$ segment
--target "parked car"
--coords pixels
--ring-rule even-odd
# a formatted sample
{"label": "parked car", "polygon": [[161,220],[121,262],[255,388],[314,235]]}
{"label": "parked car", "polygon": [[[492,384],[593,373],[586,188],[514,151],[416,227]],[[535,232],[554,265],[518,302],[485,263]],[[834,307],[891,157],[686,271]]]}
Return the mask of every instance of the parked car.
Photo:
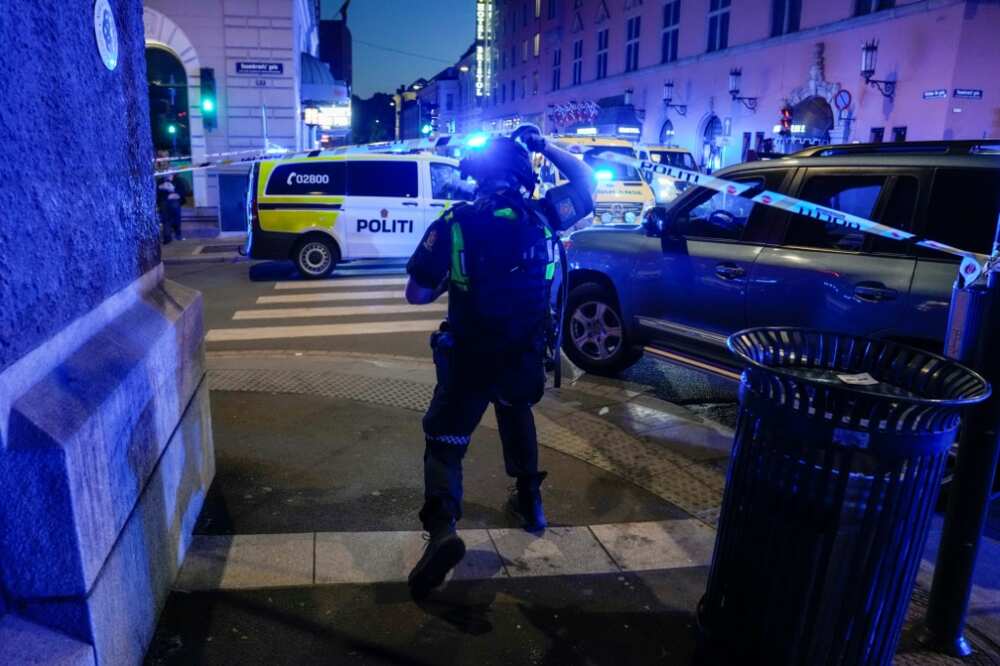
{"label": "parked car", "polygon": [[[733,378],[739,377],[724,342],[731,333],[750,326],[791,325],[889,338],[936,351],[941,349],[958,261],[952,256],[821,222],[708,188],[691,188],[670,205],[653,208],[634,228],[591,228],[574,233],[567,241],[569,294],[564,325],[564,351],[577,366],[595,374],[614,374],[630,366],[646,351],[686,365]],[[719,171],[715,176],[798,197],[984,255],[990,250],[1000,212],[1000,143],[970,141],[828,146],[814,148],[780,159],[746,163]]]}

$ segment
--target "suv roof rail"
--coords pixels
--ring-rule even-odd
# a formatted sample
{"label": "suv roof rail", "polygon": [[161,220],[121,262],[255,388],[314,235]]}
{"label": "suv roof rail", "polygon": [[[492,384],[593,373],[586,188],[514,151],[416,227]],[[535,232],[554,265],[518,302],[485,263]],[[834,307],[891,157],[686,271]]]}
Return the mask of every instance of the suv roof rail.
{"label": "suv roof rail", "polygon": [[814,146],[787,156],[799,158],[865,154],[925,154],[966,155],[983,153],[1000,155],[1000,139],[983,139],[977,140],[927,141],[845,144]]}

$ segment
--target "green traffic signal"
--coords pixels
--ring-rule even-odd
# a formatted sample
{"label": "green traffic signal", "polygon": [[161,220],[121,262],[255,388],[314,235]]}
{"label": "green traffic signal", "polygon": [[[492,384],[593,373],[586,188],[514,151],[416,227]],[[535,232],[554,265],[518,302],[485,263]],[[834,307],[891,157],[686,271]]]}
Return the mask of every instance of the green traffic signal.
{"label": "green traffic signal", "polygon": [[202,98],[201,107],[203,112],[210,113],[215,110],[215,103],[210,97]]}
{"label": "green traffic signal", "polygon": [[427,135],[431,133],[432,131],[432,126],[429,124],[425,124],[421,129],[421,133]]}
{"label": "green traffic signal", "polygon": [[172,135],[176,134],[177,130],[177,129],[176,125],[171,123],[167,125],[167,130],[168,134]]}

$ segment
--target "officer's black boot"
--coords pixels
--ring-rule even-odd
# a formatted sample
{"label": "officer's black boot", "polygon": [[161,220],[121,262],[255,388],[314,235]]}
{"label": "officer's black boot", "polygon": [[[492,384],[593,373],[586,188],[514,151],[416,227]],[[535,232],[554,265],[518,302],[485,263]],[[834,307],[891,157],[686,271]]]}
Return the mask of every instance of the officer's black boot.
{"label": "officer's black boot", "polygon": [[425,599],[433,589],[440,586],[449,572],[461,561],[466,551],[465,543],[457,535],[453,524],[447,524],[434,529],[430,533],[428,542],[423,555],[409,575],[408,581],[412,597],[417,601]]}
{"label": "officer's black boot", "polygon": [[540,485],[547,475],[545,471],[533,475],[517,477],[516,485],[507,502],[507,510],[520,522],[523,529],[530,532],[541,532],[547,527],[547,521],[544,514],[540,491]]}

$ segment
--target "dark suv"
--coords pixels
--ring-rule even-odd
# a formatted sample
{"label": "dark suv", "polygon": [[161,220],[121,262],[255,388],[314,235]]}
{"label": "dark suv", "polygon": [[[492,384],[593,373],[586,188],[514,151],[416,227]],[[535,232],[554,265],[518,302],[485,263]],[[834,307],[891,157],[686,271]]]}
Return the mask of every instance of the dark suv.
{"label": "dark suv", "polygon": [[[575,364],[592,373],[613,374],[636,362],[644,349],[667,359],[735,378],[735,369],[724,343],[728,335],[743,328],[761,325],[791,325],[889,338],[940,351],[958,261],[949,255],[823,223],[735,196],[703,188],[692,188],[667,207],[650,210],[639,226],[628,228],[589,228],[569,238],[569,295],[563,349]],[[718,177],[755,185],[749,196],[763,188],[864,217],[964,249],[986,254],[990,249],[1000,212],[1000,142],[928,142],[816,147],[781,159],[741,164],[715,173]]]}

